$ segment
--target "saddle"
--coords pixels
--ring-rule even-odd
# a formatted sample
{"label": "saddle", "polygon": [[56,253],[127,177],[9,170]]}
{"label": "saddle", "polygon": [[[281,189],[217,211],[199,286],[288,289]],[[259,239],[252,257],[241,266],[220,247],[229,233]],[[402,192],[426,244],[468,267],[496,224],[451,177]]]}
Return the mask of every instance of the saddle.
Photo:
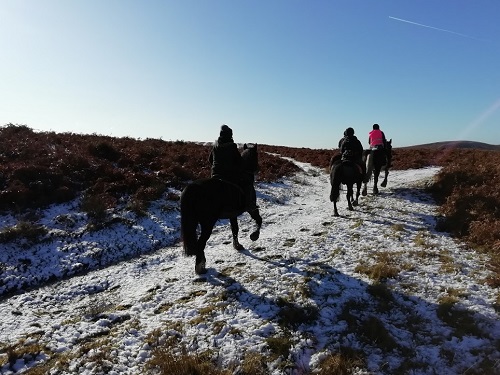
{"label": "saddle", "polygon": [[357,168],[358,172],[363,175],[364,172],[361,166],[356,162],[352,160],[341,160],[341,162],[342,164]]}
{"label": "saddle", "polygon": [[230,212],[235,210],[238,211],[244,211],[248,209],[253,209],[257,208],[255,203],[251,196],[251,190],[253,190],[253,183],[247,179],[242,177],[236,183],[236,181],[219,176],[214,176],[212,178],[231,186],[233,188],[238,192],[238,199],[235,207],[227,199],[224,205],[226,211]]}

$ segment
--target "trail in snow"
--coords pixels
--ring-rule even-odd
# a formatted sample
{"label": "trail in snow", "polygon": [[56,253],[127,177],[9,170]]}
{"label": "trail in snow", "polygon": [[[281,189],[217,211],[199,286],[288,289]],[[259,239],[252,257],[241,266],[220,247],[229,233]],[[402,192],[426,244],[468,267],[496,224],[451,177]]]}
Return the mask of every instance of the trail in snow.
{"label": "trail in snow", "polygon": [[[294,364],[294,370],[283,370],[283,358],[269,364],[269,372],[273,374],[310,372],[327,354],[349,348],[362,352],[368,364],[357,373],[388,374],[410,368],[416,374],[453,374],[480,367],[498,371],[500,327],[494,305],[497,292],[482,283],[486,274],[483,257],[457,243],[447,235],[434,230],[436,207],[433,200],[417,187],[437,173],[437,168],[391,172],[388,187],[377,196],[362,197],[354,211],[348,211],[344,191],[339,202],[339,218],[333,217],[333,206],[329,199],[329,178],[322,170],[297,162],[305,172],[279,183],[257,185],[258,201],[264,221],[260,239],[253,243],[248,239],[254,223],[246,213],[240,219],[240,242],[247,248],[239,253],[232,248],[229,223],[222,220],[216,227],[206,247],[208,273],[200,278],[194,274],[194,258],[184,258],[178,239],[179,212],[171,211],[155,222],[171,223],[165,230],[171,233],[173,245],[137,258],[6,298],[0,302],[0,345],[36,342],[47,346],[46,353],[8,365],[5,353],[0,355],[0,369],[3,374],[19,373],[64,353],[70,357],[69,364],[62,373],[89,374],[142,374],[144,363],[151,357],[151,334],[158,328],[160,341],[175,334],[190,351],[214,350],[225,367],[238,364],[249,350],[267,354],[266,338],[290,335],[291,346],[288,361]],[[358,270],[359,265],[370,267],[383,252],[398,269],[397,277],[386,280],[391,297],[383,298],[374,294],[373,280]],[[458,300],[456,306],[475,322],[458,315],[464,325],[468,323],[478,328],[451,326],[439,316],[440,299],[451,295]],[[309,308],[318,311],[315,320],[291,327],[283,318],[283,301],[302,309]],[[109,345],[106,368],[88,353],[78,352],[83,343],[100,340]],[[369,337],[369,323],[380,322],[392,338],[384,343],[380,337]],[[130,231],[112,229],[100,233],[110,241],[126,236],[131,243],[136,241]],[[145,235],[137,228],[138,244]],[[44,256],[42,248],[33,257]]]}

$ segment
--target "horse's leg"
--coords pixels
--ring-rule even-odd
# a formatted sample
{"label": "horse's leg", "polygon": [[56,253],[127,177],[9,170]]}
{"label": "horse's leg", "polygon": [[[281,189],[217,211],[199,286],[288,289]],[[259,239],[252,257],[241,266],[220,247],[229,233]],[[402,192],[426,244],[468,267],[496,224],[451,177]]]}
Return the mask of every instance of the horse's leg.
{"label": "horse's leg", "polygon": [[371,151],[366,154],[366,172],[365,177],[363,182],[363,186],[362,195],[365,196],[367,195],[367,185],[371,178],[373,173],[373,161],[374,157]]}
{"label": "horse's leg", "polygon": [[334,216],[338,217],[339,215],[337,208],[337,201],[335,200],[333,201],[334,205]]}
{"label": "horse's leg", "polygon": [[362,195],[365,196],[367,195],[367,187],[368,183],[371,179],[372,174],[373,172],[372,170],[368,171],[368,168],[367,170],[364,181],[363,182],[363,186]]}
{"label": "horse's leg", "polygon": [[263,220],[258,209],[254,209],[254,210],[248,212],[256,224],[256,228],[250,235],[250,239],[253,241],[259,240],[258,239],[260,235],[260,231],[262,224]]}
{"label": "horse's leg", "polygon": [[359,201],[360,192],[362,181],[358,181],[360,182],[356,182],[356,196],[354,201],[353,202],[353,206],[357,206],[359,204],[358,199]]}
{"label": "horse's leg", "polygon": [[373,188],[373,194],[377,194],[379,193],[378,186],[378,180],[380,172],[380,170],[379,169],[375,169],[373,174],[374,178],[373,176],[374,183]]}
{"label": "horse's leg", "polygon": [[334,216],[338,217],[339,215],[337,208],[337,201],[339,197],[340,191],[339,193],[340,188],[340,184],[336,182],[333,175],[333,171],[332,170],[330,178],[331,188],[330,197],[330,201],[332,201],[334,205]]}
{"label": "horse's leg", "polygon": [[216,222],[216,218],[215,220],[203,220],[200,224],[201,228],[201,232],[197,242],[197,250],[195,264],[195,273],[200,274],[206,273],[206,259],[204,251],[206,244],[212,233],[214,226]]}
{"label": "horse's leg", "polygon": [[384,179],[381,184],[382,187],[386,187],[387,186],[387,182],[389,171],[389,170],[386,166],[385,171]]}
{"label": "horse's leg", "polygon": [[233,245],[234,249],[238,250],[242,250],[245,248],[239,243],[238,238],[239,228],[238,224],[237,217],[232,217],[231,219],[230,217],[230,222],[233,240]]}
{"label": "horse's leg", "polygon": [[353,185],[351,184],[347,184],[347,192],[346,196],[348,204],[348,209],[352,211],[353,209],[352,201],[353,199]]}

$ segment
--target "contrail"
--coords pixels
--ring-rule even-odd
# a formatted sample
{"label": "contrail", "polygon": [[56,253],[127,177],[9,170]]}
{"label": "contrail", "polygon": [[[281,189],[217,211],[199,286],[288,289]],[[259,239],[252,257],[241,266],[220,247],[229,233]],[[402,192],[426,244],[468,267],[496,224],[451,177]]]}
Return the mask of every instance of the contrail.
{"label": "contrail", "polygon": [[449,30],[444,29],[431,26],[418,23],[407,20],[402,19],[390,16],[389,17],[389,18],[394,20],[411,24],[436,30],[445,32],[457,35],[468,38],[479,40],[481,40],[481,39],[468,35]]}

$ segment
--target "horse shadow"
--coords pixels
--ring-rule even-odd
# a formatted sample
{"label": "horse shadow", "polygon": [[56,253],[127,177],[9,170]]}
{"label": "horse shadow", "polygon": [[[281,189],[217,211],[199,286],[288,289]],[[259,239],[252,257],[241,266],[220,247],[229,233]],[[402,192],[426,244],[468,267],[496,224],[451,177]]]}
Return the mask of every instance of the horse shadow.
{"label": "horse shadow", "polygon": [[[315,353],[341,353],[361,360],[368,371],[379,374],[410,373],[420,374],[493,373],[500,371],[500,323],[494,313],[483,314],[461,303],[434,303],[416,295],[406,293],[391,286],[391,279],[372,282],[344,273],[327,261],[283,256],[267,257],[263,247],[240,251],[241,255],[282,270],[274,280],[270,274],[265,276],[266,288],[254,291],[230,274],[231,270],[219,272],[211,268],[198,280],[216,287],[224,287],[225,298],[234,307],[251,311],[258,317],[266,321],[265,328],[253,332],[264,340],[278,337],[289,340],[289,347],[283,360],[294,364],[296,373],[304,373],[310,371],[309,365]],[[282,287],[277,294],[280,275],[285,273],[297,283],[297,288],[283,295]],[[416,291],[429,286],[415,286]]]}

